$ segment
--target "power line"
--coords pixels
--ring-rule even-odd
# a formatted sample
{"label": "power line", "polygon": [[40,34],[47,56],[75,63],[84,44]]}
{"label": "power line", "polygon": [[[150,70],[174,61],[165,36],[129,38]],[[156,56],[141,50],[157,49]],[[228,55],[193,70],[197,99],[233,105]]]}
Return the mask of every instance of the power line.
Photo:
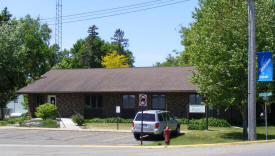
{"label": "power line", "polygon": [[[158,2],[162,0],[154,0],[152,1],[147,2],[132,4],[133,5],[129,5],[118,7],[112,8],[99,10],[93,11],[88,11],[81,13],[75,14],[71,14],[63,16],[61,17],[76,16],[86,14],[101,12],[105,11],[114,10],[118,9],[131,7],[136,6],[142,5],[145,4],[149,4],[154,2]],[[42,20],[55,19],[55,17],[51,17],[49,18],[40,19]]]}
{"label": "power line", "polygon": [[[131,11],[126,11],[113,14],[101,16],[98,16],[96,17],[83,19],[73,20],[63,22],[63,24],[68,23],[78,22],[82,21],[91,20],[104,18],[116,16],[121,15],[128,14],[132,13],[139,12],[147,10],[149,10],[162,7],[173,5],[189,1],[191,0],[180,0],[182,1],[178,1],[171,3],[164,4],[151,7],[146,7],[144,8]],[[47,24],[50,25],[54,25],[52,24]]]}
{"label": "power line", "polygon": [[[161,5],[170,3],[174,1],[178,1],[176,0],[168,0],[167,2],[167,0],[162,2],[158,1],[157,2],[159,3],[149,4],[150,5],[146,4],[136,6],[134,5],[130,7],[116,7],[120,9],[104,9],[105,11],[102,10],[90,12],[89,13],[85,13],[70,15],[62,16],[63,19],[66,20],[83,18],[93,16],[100,15],[102,16],[104,14],[108,14],[124,11],[124,12],[128,10],[132,10],[141,8],[150,7],[154,5]],[[51,20],[46,20],[46,22],[51,22]],[[156,1],[151,1],[151,3],[154,2]],[[92,13],[94,14],[91,14]]]}

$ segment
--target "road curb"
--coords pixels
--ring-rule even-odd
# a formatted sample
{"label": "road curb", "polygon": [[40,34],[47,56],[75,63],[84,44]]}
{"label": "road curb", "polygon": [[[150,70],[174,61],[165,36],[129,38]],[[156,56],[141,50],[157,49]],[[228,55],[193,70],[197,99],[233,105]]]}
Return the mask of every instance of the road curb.
{"label": "road curb", "polygon": [[137,146],[139,145],[133,146],[115,145],[111,146],[113,145],[80,145],[80,147],[87,148],[138,148],[153,149],[170,148],[179,148],[196,147],[207,147],[224,146],[231,146],[242,145],[259,144],[275,142],[275,139],[271,140],[269,140],[249,141],[238,142],[226,143],[208,144],[204,144],[186,145],[167,145],[169,146],[164,145],[160,146]]}

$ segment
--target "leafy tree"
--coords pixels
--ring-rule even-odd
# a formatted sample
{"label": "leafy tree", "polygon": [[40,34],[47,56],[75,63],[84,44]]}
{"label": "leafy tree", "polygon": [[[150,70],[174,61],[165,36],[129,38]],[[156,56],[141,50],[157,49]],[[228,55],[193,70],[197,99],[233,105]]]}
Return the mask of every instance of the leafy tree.
{"label": "leafy tree", "polygon": [[21,60],[22,52],[23,47],[20,45],[22,45],[20,40],[19,39],[20,36],[22,31],[22,24],[14,25],[13,25],[9,23],[2,23],[0,26],[0,61],[0,82],[1,80],[0,87],[0,101],[1,115],[1,119],[5,118],[4,117],[4,110],[3,110],[7,102],[8,101],[15,97],[15,90],[23,84],[25,79],[24,76],[23,64]]}
{"label": "leafy tree", "polygon": [[180,56],[173,56],[172,54],[168,54],[167,58],[166,56],[166,61],[162,62],[158,62],[153,66],[182,66],[184,64],[183,61],[182,57],[181,56],[178,52],[174,51],[177,55],[178,55]]}
{"label": "leafy tree", "polygon": [[118,68],[129,67],[129,65],[127,63],[127,57],[123,56],[125,55],[120,55],[115,51],[112,53],[110,53],[103,57],[102,60],[102,66],[106,67],[107,68]]}
{"label": "leafy tree", "polygon": [[[247,78],[248,56],[248,26],[247,1],[229,0],[200,0],[199,6],[193,14],[194,22],[190,26],[190,28],[182,28],[182,43],[185,47],[183,54],[184,63],[193,65],[197,71],[193,73],[192,82],[200,89],[199,92],[205,97],[205,104],[219,108],[223,107],[238,106],[242,113],[244,126],[244,135],[246,135],[247,109]],[[271,0],[266,0],[264,1],[256,1],[255,9],[256,23],[256,47],[257,51],[270,51],[275,49],[275,22],[275,3]]]}

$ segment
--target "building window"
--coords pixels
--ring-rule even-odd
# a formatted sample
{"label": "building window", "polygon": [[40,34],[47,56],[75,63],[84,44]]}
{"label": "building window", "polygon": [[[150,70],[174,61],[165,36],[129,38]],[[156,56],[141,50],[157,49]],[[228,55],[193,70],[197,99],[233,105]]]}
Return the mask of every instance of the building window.
{"label": "building window", "polygon": [[123,95],[123,108],[128,109],[134,109],[135,107],[135,95]]}
{"label": "building window", "polygon": [[102,108],[102,96],[92,96],[86,95],[85,98],[85,107],[88,108]]}
{"label": "building window", "polygon": [[190,94],[189,97],[189,104],[192,105],[201,105],[202,100],[202,96],[199,94]]}
{"label": "building window", "polygon": [[36,104],[39,105],[46,103],[44,101],[44,96],[39,95],[37,96],[36,97]]}
{"label": "building window", "polygon": [[165,109],[165,95],[152,95],[152,109]]}

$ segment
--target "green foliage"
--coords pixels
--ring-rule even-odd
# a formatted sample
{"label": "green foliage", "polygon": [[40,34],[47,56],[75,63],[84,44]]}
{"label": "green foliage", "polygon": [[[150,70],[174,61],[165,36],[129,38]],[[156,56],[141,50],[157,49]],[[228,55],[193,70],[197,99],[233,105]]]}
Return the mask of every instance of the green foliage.
{"label": "green foliage", "polygon": [[59,128],[60,127],[59,123],[55,120],[48,119],[46,120],[41,121],[39,127],[52,128]]}
{"label": "green foliage", "polygon": [[126,119],[122,118],[118,117],[120,118],[96,118],[85,120],[85,123],[117,123],[117,121],[120,123],[132,123],[133,119]]}
{"label": "green foliage", "polygon": [[[206,129],[206,118],[201,118],[203,119],[193,119],[189,121],[188,129],[191,130],[202,130]],[[208,126],[217,127],[231,127],[231,126],[226,120],[222,119],[215,118],[211,117],[212,118],[208,118]]]}
{"label": "green foliage", "polygon": [[39,78],[43,74],[49,70],[57,63],[57,52],[58,48],[56,45],[50,46],[49,44],[51,31],[47,25],[40,23],[39,19],[33,19],[28,15],[25,17],[18,20],[14,19],[11,19],[11,15],[7,10],[7,8],[5,8],[0,15],[0,61],[0,81],[5,83],[0,83],[0,106],[2,114],[1,118],[4,118],[3,113],[3,109],[8,101],[14,98],[16,90],[26,85],[26,83],[30,82]]}
{"label": "green foliage", "polygon": [[98,28],[94,25],[90,27],[89,27],[88,31],[89,35],[84,39],[79,39],[73,46],[70,50],[66,50],[62,51],[60,57],[59,56],[59,61],[54,68],[59,69],[82,68],[101,68],[103,67],[102,62],[103,57],[107,55],[108,55],[114,51],[117,51],[118,54],[126,57],[125,61],[129,66],[133,66],[134,60],[134,58],[132,52],[127,49],[128,43],[128,39],[124,39],[124,33],[122,30],[118,29],[115,33],[114,37],[110,38],[112,39],[112,43],[107,42],[101,39],[98,32],[97,31]]}
{"label": "green foliage", "polygon": [[23,108],[27,110],[28,108],[28,94],[23,94],[23,102],[22,100],[21,104],[23,107]]}
{"label": "green foliage", "polygon": [[22,116],[22,117],[8,118],[3,121],[5,121],[9,124],[13,124],[22,122],[26,120],[29,120],[31,118],[27,116]]}
{"label": "green foliage", "polygon": [[37,127],[52,128],[58,128],[60,127],[59,123],[55,120],[48,119],[46,120],[26,120],[20,123],[20,126],[23,127]]}
{"label": "green foliage", "polygon": [[72,121],[78,125],[78,126],[82,126],[83,125],[85,120],[83,115],[76,114],[78,115],[73,115],[72,117]]}
{"label": "green foliage", "polygon": [[57,114],[57,109],[55,105],[48,103],[44,103],[46,104],[43,104],[37,107],[36,110],[35,115],[38,117],[43,119],[44,120],[48,119],[49,118],[55,119]]}
{"label": "green foliage", "polygon": [[0,126],[4,126],[8,125],[8,122],[4,121],[0,121]]}
{"label": "green foliage", "polygon": [[178,120],[180,124],[188,124],[188,119],[186,118],[179,118],[175,120]]}
{"label": "green foliage", "polygon": [[190,119],[188,126],[188,130],[205,130],[206,128],[206,124],[205,120],[197,119],[192,119],[191,121]]}

